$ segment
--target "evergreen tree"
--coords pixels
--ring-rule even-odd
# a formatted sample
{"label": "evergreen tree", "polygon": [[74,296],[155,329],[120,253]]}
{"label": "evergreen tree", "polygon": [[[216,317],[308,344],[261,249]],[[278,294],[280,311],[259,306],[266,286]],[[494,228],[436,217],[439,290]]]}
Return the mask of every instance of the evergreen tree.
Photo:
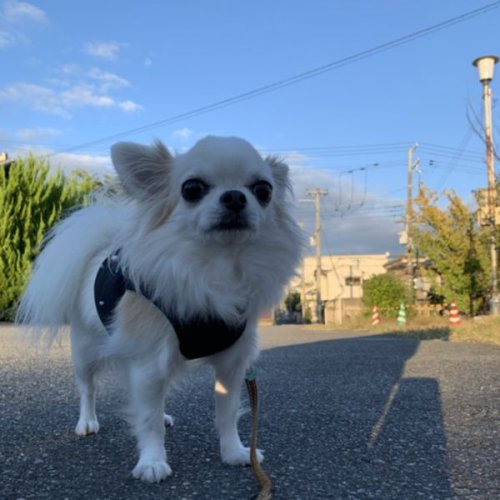
{"label": "evergreen tree", "polygon": [[0,166],[0,320],[12,319],[15,312],[15,307],[30,274],[31,265],[39,250],[45,234],[62,215],[71,208],[87,203],[90,192],[100,185],[100,181],[82,171],[76,171],[67,177],[60,170],[52,174],[47,162],[31,156],[12,162],[7,169]]}
{"label": "evergreen tree", "polygon": [[434,292],[443,296],[448,304],[455,299],[460,310],[467,311],[471,316],[483,308],[487,300],[490,281],[487,232],[477,224],[474,214],[455,192],[447,193],[448,207],[443,209],[438,206],[438,195],[421,186],[416,202],[418,208],[414,242],[420,254],[429,259],[432,267],[423,272],[433,280]]}

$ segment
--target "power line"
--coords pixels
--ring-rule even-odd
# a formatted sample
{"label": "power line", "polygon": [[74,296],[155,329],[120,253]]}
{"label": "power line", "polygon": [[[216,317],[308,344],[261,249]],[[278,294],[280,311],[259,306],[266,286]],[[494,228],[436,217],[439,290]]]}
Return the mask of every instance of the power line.
{"label": "power line", "polygon": [[[307,147],[269,148],[261,149],[260,152],[264,154],[278,154],[286,160],[289,155],[292,160],[294,154],[298,153],[307,155],[311,159],[320,157],[324,158],[330,157],[354,158],[358,156],[373,156],[396,155],[407,150],[408,142],[387,143],[360,145],[336,146],[313,146]],[[433,159],[428,160],[433,169],[451,169],[457,172],[466,173],[474,173],[483,172],[484,159],[480,153],[464,149],[467,141],[462,141],[458,148],[428,143],[421,143],[420,150],[435,158],[442,158],[450,161],[442,163]],[[401,167],[401,161],[392,160],[361,165],[357,164],[352,166],[344,163],[340,165],[315,167],[313,170],[331,172],[335,174],[365,171],[365,177],[368,170],[374,172],[386,169],[392,169]],[[37,143],[36,148],[47,148],[48,144]],[[17,147],[16,150],[34,150],[26,147]],[[50,152],[39,156],[51,156]],[[102,156],[106,156],[107,152],[101,151]],[[13,141],[0,141],[2,143],[9,143]],[[56,154],[64,154],[63,150]],[[427,162],[423,161],[424,167]]]}
{"label": "power line", "polygon": [[81,149],[117,139],[127,135],[131,135],[143,132],[207,113],[278,90],[315,77],[342,67],[362,60],[411,42],[415,40],[457,24],[461,23],[495,9],[500,6],[500,0],[498,0],[482,7],[448,19],[439,23],[403,36],[349,56],[295,75],[213,103],[135,128],[120,132],[75,146],[49,155],[54,156],[61,153],[65,153]]}
{"label": "power line", "polygon": [[465,151],[463,147],[469,141],[472,131],[465,136],[460,145],[457,149],[448,151],[444,150],[440,150],[435,148],[431,148],[423,144],[421,148],[422,151],[434,156],[446,158],[453,160],[465,160],[472,163],[484,164],[484,159],[482,155],[470,152]]}
{"label": "power line", "polygon": [[337,155],[357,153],[364,154],[374,152],[397,152],[401,150],[405,150],[408,146],[408,142],[400,142],[396,143],[381,143],[361,145],[324,146],[297,147],[267,148],[260,151],[268,153],[282,152],[291,154],[295,153],[320,154],[324,153],[329,154],[339,154]]}
{"label": "power line", "polygon": [[[480,159],[484,159],[482,153],[474,151],[465,150],[465,146],[467,145],[467,141],[464,139],[458,148],[430,143],[422,143],[421,147],[426,147],[424,148],[439,150],[452,153],[459,151],[464,154],[471,155]],[[467,137],[471,131],[467,131],[466,135]]]}
{"label": "power line", "polygon": [[[397,154],[408,149],[410,141],[405,142],[360,145],[326,146],[293,147],[271,148],[260,149],[262,153],[286,155],[293,155],[299,153],[311,156],[350,156],[380,154]],[[461,156],[471,161],[484,162],[482,153],[475,151],[465,150],[461,144],[459,148],[422,142],[421,149],[436,155],[452,158],[459,152]]]}

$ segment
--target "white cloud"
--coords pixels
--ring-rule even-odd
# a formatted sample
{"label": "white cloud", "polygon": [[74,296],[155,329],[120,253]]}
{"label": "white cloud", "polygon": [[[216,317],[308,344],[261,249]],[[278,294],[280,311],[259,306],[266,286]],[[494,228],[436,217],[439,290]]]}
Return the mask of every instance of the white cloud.
{"label": "white cloud", "polygon": [[20,83],[9,85],[0,90],[0,102],[15,102],[24,104],[28,107],[35,110],[48,112],[54,114],[66,114],[53,90],[39,85],[20,82]]}
{"label": "white cloud", "polygon": [[367,215],[357,216],[353,215],[349,216],[327,220],[323,226],[323,230],[325,249],[328,253],[341,254],[360,254],[383,253],[388,252],[392,255],[403,253],[403,248],[399,245],[398,236],[398,231],[401,231],[401,227],[394,218],[381,216],[373,216]]}
{"label": "white cloud", "polygon": [[74,153],[48,153],[51,155],[49,158],[50,165],[55,168],[60,168],[67,172],[77,169],[87,170],[90,173],[111,174],[114,172],[111,161],[110,156],[106,155],[78,154]]}
{"label": "white cloud", "polygon": [[122,45],[115,41],[100,42],[89,42],[84,45],[84,52],[92,56],[96,57],[100,59],[109,60],[115,60]]}
{"label": "white cloud", "polygon": [[146,57],[144,61],[144,66],[148,68],[152,66],[153,62],[151,58],[150,57]]}
{"label": "white cloud", "polygon": [[176,130],[172,133],[172,137],[175,139],[179,139],[186,140],[190,139],[193,135],[194,133],[191,129],[187,128],[184,128]]}
{"label": "white cloud", "polygon": [[40,146],[28,143],[23,143],[9,148],[9,157],[13,158],[20,157],[26,157],[28,153],[47,161],[52,169],[61,169],[67,173],[77,169],[85,170],[91,174],[99,174],[114,175],[115,172],[109,154],[76,153],[64,152],[58,152],[44,146]]}
{"label": "white cloud", "polygon": [[347,254],[380,253],[388,251],[393,255],[401,252],[397,234],[401,229],[391,209],[384,207],[399,205],[403,208],[401,200],[388,198],[382,194],[366,196],[363,183],[354,179],[352,187],[347,181],[340,186],[338,175],[329,169],[307,167],[307,158],[300,155],[293,160],[289,159],[291,180],[295,195],[297,217],[303,224],[307,234],[312,235],[315,227],[315,211],[313,199],[307,192],[316,188],[329,191],[327,195],[321,197],[322,253]]}
{"label": "white cloud", "polygon": [[96,68],[92,68],[88,73],[88,76],[99,84],[100,88],[103,92],[107,92],[109,90],[125,87],[130,85],[127,80],[113,73]]}
{"label": "white cloud", "polygon": [[81,66],[75,63],[69,63],[55,68],[54,72],[57,76],[48,80],[47,81],[55,86],[68,87],[82,84],[93,87],[97,92],[106,93],[112,90],[116,90],[130,86],[129,81],[122,77],[114,73],[95,67],[89,69]]}
{"label": "white cloud", "polygon": [[7,102],[20,104],[33,110],[59,116],[66,118],[70,118],[75,111],[84,107],[105,108],[116,108],[126,112],[130,112],[142,109],[140,105],[131,101],[118,101],[109,95],[92,85],[83,83],[65,87],[60,89],[39,85],[21,82],[0,88],[0,102]]}
{"label": "white cloud", "polygon": [[22,140],[31,141],[35,141],[43,139],[49,137],[61,136],[63,131],[48,127],[34,127],[36,128],[21,129],[16,132],[16,136]]}
{"label": "white cloud", "polygon": [[115,101],[109,96],[100,94],[96,94],[92,88],[85,85],[79,85],[62,92],[59,96],[65,109],[69,110],[87,106],[96,107],[111,107],[115,105]]}
{"label": "white cloud", "polygon": [[11,23],[19,23],[27,20],[36,22],[37,23],[43,23],[47,21],[46,13],[41,9],[29,3],[15,0],[8,0],[3,3],[3,15],[4,21]]}
{"label": "white cloud", "polygon": [[0,20],[1,24],[0,35],[0,49],[5,49],[11,46],[26,44],[30,41],[26,32],[31,28],[27,25],[44,25],[48,20],[46,13],[41,9],[29,3],[15,0],[7,0],[0,6]]}
{"label": "white cloud", "polygon": [[11,34],[8,31],[4,30],[0,30],[0,49],[5,48],[13,44],[13,38]]}
{"label": "white cloud", "polygon": [[302,153],[294,151],[289,151],[281,156],[286,163],[290,166],[297,167],[309,164],[311,159],[306,155]]}
{"label": "white cloud", "polygon": [[122,101],[118,103],[118,105],[123,111],[128,112],[132,112],[140,110],[144,109],[142,108],[144,107],[132,101],[128,100],[124,101]]}
{"label": "white cloud", "polygon": [[118,75],[95,67],[88,71],[76,64],[67,64],[56,70],[58,76],[49,80],[46,85],[42,85],[20,82],[0,88],[0,102],[16,103],[33,110],[69,118],[73,115],[74,111],[87,107],[102,108],[116,108],[128,113],[144,109],[141,105],[131,100],[115,98],[110,92],[124,88],[130,85],[128,81]]}
{"label": "white cloud", "polygon": [[64,65],[59,68],[59,72],[63,74],[64,75],[73,75],[77,74],[81,72],[81,68],[78,64],[74,63],[69,63]]}
{"label": "white cloud", "polygon": [[307,196],[307,191],[310,189],[319,188],[328,190],[330,194],[337,191],[337,187],[336,180],[331,171],[326,169],[310,168],[287,161],[290,167],[290,176],[293,188],[296,196],[302,198]]}

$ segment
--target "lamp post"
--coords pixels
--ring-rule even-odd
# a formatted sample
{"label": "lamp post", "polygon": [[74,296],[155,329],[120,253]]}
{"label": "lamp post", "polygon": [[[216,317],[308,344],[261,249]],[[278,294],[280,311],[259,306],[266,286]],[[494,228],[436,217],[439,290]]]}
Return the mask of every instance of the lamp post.
{"label": "lamp post", "polygon": [[488,187],[487,191],[488,219],[491,228],[490,241],[491,271],[492,276],[491,281],[491,289],[490,314],[495,315],[500,312],[500,297],[498,291],[498,287],[497,270],[498,262],[496,238],[496,201],[497,195],[495,177],[493,148],[492,131],[491,98],[491,92],[490,83],[493,78],[495,64],[499,61],[499,57],[490,55],[477,58],[473,61],[473,65],[478,68],[480,82],[483,84],[483,92],[485,124],[486,159]]}

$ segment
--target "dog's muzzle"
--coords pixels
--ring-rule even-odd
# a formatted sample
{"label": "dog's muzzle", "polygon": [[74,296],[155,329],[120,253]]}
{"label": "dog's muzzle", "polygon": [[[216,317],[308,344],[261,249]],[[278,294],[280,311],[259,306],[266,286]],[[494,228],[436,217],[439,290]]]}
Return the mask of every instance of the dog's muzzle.
{"label": "dog's muzzle", "polygon": [[246,213],[247,199],[244,193],[238,190],[232,190],[224,192],[221,196],[219,200],[222,207],[222,212],[218,222],[211,228],[220,231],[245,230],[250,229],[251,227]]}

